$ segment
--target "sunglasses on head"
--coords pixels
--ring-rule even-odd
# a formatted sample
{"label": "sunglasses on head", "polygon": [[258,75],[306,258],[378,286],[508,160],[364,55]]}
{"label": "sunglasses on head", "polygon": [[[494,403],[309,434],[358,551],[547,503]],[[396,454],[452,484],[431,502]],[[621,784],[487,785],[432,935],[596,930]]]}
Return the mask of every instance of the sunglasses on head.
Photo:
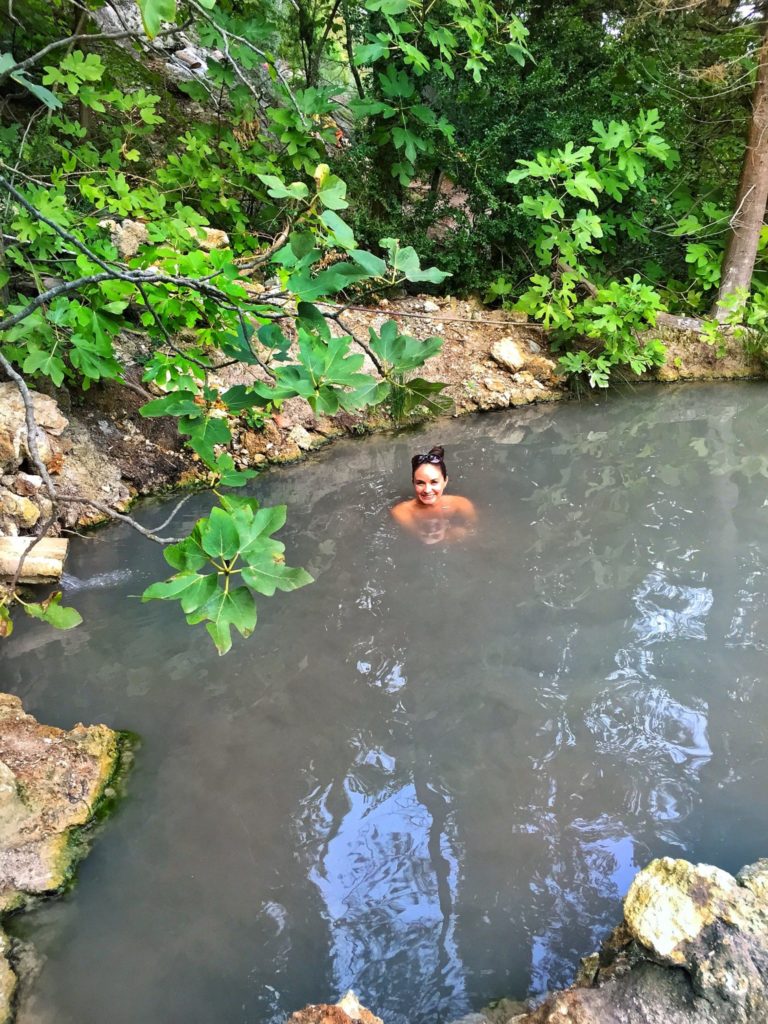
{"label": "sunglasses on head", "polygon": [[443,460],[439,455],[432,453],[427,453],[423,454],[418,454],[413,457],[412,462],[414,466],[426,463],[441,464]]}

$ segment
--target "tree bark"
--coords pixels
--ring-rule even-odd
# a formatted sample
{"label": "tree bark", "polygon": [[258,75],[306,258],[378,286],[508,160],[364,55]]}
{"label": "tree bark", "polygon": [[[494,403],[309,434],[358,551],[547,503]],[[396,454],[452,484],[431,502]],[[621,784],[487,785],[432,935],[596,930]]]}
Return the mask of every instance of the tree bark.
{"label": "tree bark", "polygon": [[758,55],[757,77],[752,100],[752,114],[748,139],[737,194],[735,211],[730,220],[730,231],[724,256],[720,287],[713,311],[715,318],[721,321],[728,315],[729,307],[724,301],[726,297],[740,290],[749,291],[768,197],[768,23],[766,23]]}

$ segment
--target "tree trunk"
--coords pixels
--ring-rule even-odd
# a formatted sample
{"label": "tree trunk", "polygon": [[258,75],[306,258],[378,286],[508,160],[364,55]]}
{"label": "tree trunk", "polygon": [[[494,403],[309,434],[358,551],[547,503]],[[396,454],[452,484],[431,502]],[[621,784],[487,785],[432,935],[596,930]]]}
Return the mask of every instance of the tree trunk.
{"label": "tree trunk", "polygon": [[768,25],[766,25],[758,54],[757,78],[752,100],[752,113],[748,140],[738,188],[735,211],[730,221],[730,232],[724,256],[720,287],[713,314],[717,320],[724,321],[730,309],[724,299],[738,290],[749,290],[768,197]]}

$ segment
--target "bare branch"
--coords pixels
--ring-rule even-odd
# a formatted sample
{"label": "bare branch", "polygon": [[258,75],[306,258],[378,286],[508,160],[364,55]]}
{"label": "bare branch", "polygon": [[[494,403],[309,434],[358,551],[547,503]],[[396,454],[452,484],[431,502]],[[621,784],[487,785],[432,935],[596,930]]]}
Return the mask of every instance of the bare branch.
{"label": "bare branch", "polygon": [[280,232],[274,239],[267,249],[252,259],[242,263],[237,263],[239,269],[248,270],[264,264],[284,245],[287,239],[293,224],[289,219],[285,224]]}
{"label": "bare branch", "polygon": [[[122,32],[85,34],[81,33],[72,35],[52,42],[36,53],[12,66],[0,78],[0,82],[6,77],[23,70],[33,65],[50,52],[63,47],[68,47],[79,41],[119,40],[130,38],[140,37],[141,33],[137,30],[127,30]],[[173,35],[183,31],[184,26],[178,26],[171,29],[164,30],[158,33],[157,37]]]}
{"label": "bare branch", "polygon": [[194,0],[188,0],[189,6],[208,22],[225,38],[233,39],[244,45],[263,60],[272,66],[277,77],[283,86],[304,127],[310,129],[308,124],[283,73],[263,50],[254,45],[251,41],[230,31],[223,28],[210,13]]}
{"label": "bare branch", "polygon": [[[184,541],[184,537],[160,537],[155,532],[144,527],[129,515],[120,512],[111,506],[97,500],[79,495],[59,494],[56,499],[60,502],[65,502],[89,505],[112,518],[125,523],[149,539],[159,544],[164,545]],[[168,524],[165,523],[158,530]]]}

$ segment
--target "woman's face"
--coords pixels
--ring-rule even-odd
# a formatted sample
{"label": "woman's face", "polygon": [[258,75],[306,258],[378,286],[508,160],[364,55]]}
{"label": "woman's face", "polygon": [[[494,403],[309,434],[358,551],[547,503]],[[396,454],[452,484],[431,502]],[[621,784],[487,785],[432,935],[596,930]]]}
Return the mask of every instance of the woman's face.
{"label": "woman's face", "polygon": [[424,463],[417,468],[412,479],[417,500],[423,506],[433,506],[437,504],[445,488],[447,480],[443,475],[439,467],[430,463]]}

